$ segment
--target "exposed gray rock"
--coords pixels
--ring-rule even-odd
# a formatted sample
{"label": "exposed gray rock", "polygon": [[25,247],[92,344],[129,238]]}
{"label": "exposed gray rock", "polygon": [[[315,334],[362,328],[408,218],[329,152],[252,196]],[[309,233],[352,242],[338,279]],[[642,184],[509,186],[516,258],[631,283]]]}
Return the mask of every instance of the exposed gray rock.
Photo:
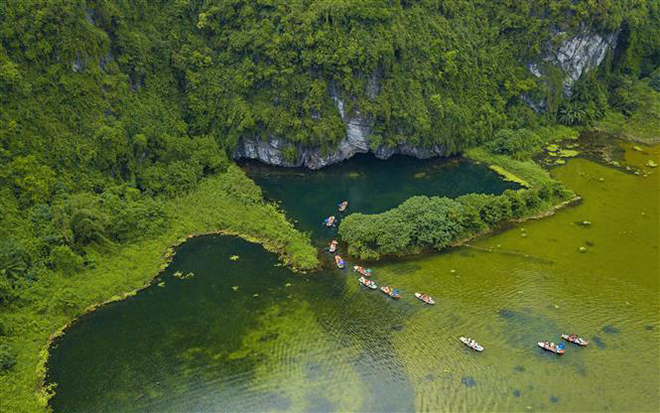
{"label": "exposed gray rock", "polygon": [[[558,47],[553,48],[548,46],[541,59],[560,68],[565,75],[563,89],[565,96],[571,96],[571,86],[580,78],[582,74],[600,65],[608,51],[615,48],[618,40],[618,32],[607,34],[597,33],[583,26],[578,33],[562,42]],[[539,63],[533,62],[528,64],[528,68],[535,77],[542,78],[547,74]],[[555,32],[554,37],[566,36],[566,32]],[[538,103],[534,102],[538,108]]]}
{"label": "exposed gray rock", "polygon": [[[599,66],[608,52],[616,47],[619,33],[615,32],[607,34],[597,33],[584,25],[576,34],[560,42],[559,46],[553,47],[549,44],[538,62],[532,62],[527,65],[530,72],[539,79],[547,79],[547,65],[553,65],[559,68],[564,73],[563,92],[565,96],[570,96],[572,92],[571,88],[578,79],[586,72]],[[537,113],[543,112],[548,108],[545,100],[539,101],[524,93],[521,97],[523,101]],[[557,32],[553,34],[555,38],[568,36],[565,32]]]}
{"label": "exposed gray rock", "polygon": [[[319,147],[305,147],[301,145],[291,145],[281,138],[271,137],[264,140],[258,137],[240,140],[233,155],[235,159],[245,158],[256,159],[268,164],[287,167],[296,167],[303,166],[313,169],[318,169],[332,164],[341,162],[352,157],[356,154],[371,152],[379,159],[386,159],[396,154],[400,154],[412,156],[422,159],[444,155],[445,151],[442,146],[436,145],[428,148],[415,146],[404,143],[393,146],[380,145],[375,148],[371,148],[369,139],[372,132],[372,122],[366,118],[357,110],[349,114],[344,101],[337,92],[334,86],[330,86],[330,94],[346,127],[346,138],[342,140],[332,152],[326,153]],[[371,98],[375,97],[379,90],[377,79],[375,73],[370,79],[367,92]],[[288,146],[294,146],[296,155],[294,160],[288,160],[284,154]]]}
{"label": "exposed gray rock", "polygon": [[543,75],[541,70],[538,64],[536,63],[530,63],[529,65],[528,63],[528,68],[533,75],[538,78],[542,77]]}
{"label": "exposed gray rock", "polygon": [[85,67],[85,62],[81,59],[76,59],[76,60],[72,62],[72,66],[71,67],[72,71],[77,73],[83,71]]}
{"label": "exposed gray rock", "polygon": [[541,113],[545,111],[547,106],[546,103],[545,99],[536,100],[530,96],[526,94],[522,94],[521,97],[524,102],[537,113]]}
{"label": "exposed gray rock", "polygon": [[99,69],[103,71],[107,71],[107,65],[114,60],[114,56],[113,56],[111,51],[109,51],[106,55],[99,59]]}
{"label": "exposed gray rock", "polygon": [[88,24],[95,26],[95,20],[94,15],[95,17],[95,11],[92,9],[87,8],[84,12],[84,17]]}
{"label": "exposed gray rock", "polygon": [[548,59],[558,65],[566,75],[564,82],[564,94],[570,96],[572,86],[580,77],[583,73],[596,67],[601,63],[608,51],[615,47],[618,39],[618,32],[607,34],[599,34],[583,27],[580,32],[566,40]]}

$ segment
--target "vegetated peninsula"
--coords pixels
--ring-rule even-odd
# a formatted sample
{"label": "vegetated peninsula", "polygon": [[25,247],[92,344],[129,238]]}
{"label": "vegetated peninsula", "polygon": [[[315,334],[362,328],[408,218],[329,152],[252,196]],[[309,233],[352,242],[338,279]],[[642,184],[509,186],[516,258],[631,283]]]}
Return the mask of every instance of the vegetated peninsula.
{"label": "vegetated peninsula", "polygon": [[519,182],[525,189],[494,195],[467,195],[454,200],[430,197],[411,198],[393,210],[376,215],[349,215],[339,229],[352,254],[366,258],[439,249],[510,219],[526,218],[575,197],[574,192],[551,179],[531,158],[546,146],[585,129],[595,129],[647,143],[660,142],[660,3],[652,0],[435,1],[381,0],[202,1],[28,0],[0,3],[0,389],[0,411],[45,411],[51,391],[42,387],[48,337],[93,306],[146,285],[163,266],[167,249],[189,235],[218,231],[261,243],[301,272],[318,267],[315,247],[234,163],[245,157],[280,166],[302,166],[317,169],[369,151],[383,160],[397,153],[423,158],[464,154]]}

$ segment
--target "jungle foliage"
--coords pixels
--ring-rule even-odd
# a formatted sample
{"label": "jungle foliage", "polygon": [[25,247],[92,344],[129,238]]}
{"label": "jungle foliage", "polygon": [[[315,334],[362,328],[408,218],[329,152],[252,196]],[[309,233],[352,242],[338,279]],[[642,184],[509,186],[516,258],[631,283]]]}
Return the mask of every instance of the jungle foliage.
{"label": "jungle foliage", "polygon": [[[129,262],[124,252],[158,239],[158,249],[182,229],[180,209],[186,194],[205,189],[226,198],[223,204],[243,207],[218,211],[224,218],[191,229],[227,228],[272,242],[300,267],[312,267],[316,260],[305,237],[293,230],[232,168],[228,158],[241,138],[280,136],[293,143],[333,148],[346,134],[337,102],[341,98],[347,115],[357,110],[374,124],[373,142],[388,144],[443,145],[453,154],[488,139],[501,129],[492,144],[493,156],[525,156],[532,148],[525,131],[559,122],[576,125],[633,119],[645,103],[636,92],[643,89],[651,101],[657,88],[660,59],[660,3],[649,0],[503,0],[289,0],[25,0],[0,2],[0,230],[0,315],[23,310],[28,314],[0,328],[1,341],[16,344],[19,376],[0,375],[0,398],[15,411],[33,410],[35,356],[51,330],[103,294],[94,290],[94,279],[108,263]],[[540,59],[562,31],[569,34],[584,29],[606,33],[620,31],[618,48],[608,55],[600,70],[583,75],[570,99],[561,95],[561,75],[537,80],[525,65]],[[448,228],[446,232],[404,243],[408,247],[440,245],[460,228]],[[523,102],[523,95],[547,100],[547,112],[538,115]],[[441,212],[455,211],[452,202],[433,201],[431,206]],[[205,181],[217,179],[230,186],[216,193]],[[126,280],[116,278],[114,287],[121,290]],[[405,209],[397,219],[411,220]]]}

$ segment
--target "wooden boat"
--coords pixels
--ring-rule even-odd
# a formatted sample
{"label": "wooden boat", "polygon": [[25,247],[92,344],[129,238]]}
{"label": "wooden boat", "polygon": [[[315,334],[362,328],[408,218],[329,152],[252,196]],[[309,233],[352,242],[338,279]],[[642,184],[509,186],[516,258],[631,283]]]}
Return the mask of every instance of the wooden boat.
{"label": "wooden boat", "polygon": [[363,276],[368,277],[370,277],[372,274],[370,269],[365,269],[364,267],[358,266],[357,265],[353,267],[354,270]]}
{"label": "wooden boat", "polygon": [[561,355],[565,353],[565,347],[560,343],[557,344],[553,347],[551,347],[550,344],[546,345],[546,343],[542,342],[538,342],[538,346],[547,351],[548,351]]}
{"label": "wooden boat", "polygon": [[335,255],[334,259],[336,264],[338,268],[343,269],[345,264],[344,265],[344,260],[342,259],[340,255]]}
{"label": "wooden boat", "polygon": [[480,352],[484,350],[484,348],[480,345],[478,343],[474,342],[471,343],[471,340],[465,337],[461,337],[458,339],[468,347],[476,351]]}
{"label": "wooden boat", "polygon": [[348,205],[348,201],[344,201],[338,205],[338,208],[339,212],[344,212],[346,209]]}
{"label": "wooden boat", "polygon": [[413,295],[415,295],[415,297],[427,304],[432,305],[436,304],[435,303],[434,299],[431,297],[427,295],[422,293],[417,292]]}
{"label": "wooden boat", "polygon": [[588,341],[581,338],[576,335],[572,334],[573,335],[562,334],[561,337],[565,340],[581,346],[585,346],[585,348],[588,344]]}
{"label": "wooden boat", "polygon": [[401,298],[401,295],[396,292],[394,290],[387,286],[383,286],[379,288],[381,289],[381,291],[389,296],[394,299],[397,300]]}
{"label": "wooden boat", "polygon": [[360,283],[365,286],[371,289],[376,289],[377,287],[377,285],[372,281],[364,277],[360,277],[359,280]]}
{"label": "wooden boat", "polygon": [[330,216],[324,220],[324,225],[327,227],[333,227],[335,224],[335,220],[336,220],[335,216]]}
{"label": "wooden boat", "polygon": [[338,242],[335,240],[333,240],[329,245],[329,251],[330,253],[334,253],[337,249]]}

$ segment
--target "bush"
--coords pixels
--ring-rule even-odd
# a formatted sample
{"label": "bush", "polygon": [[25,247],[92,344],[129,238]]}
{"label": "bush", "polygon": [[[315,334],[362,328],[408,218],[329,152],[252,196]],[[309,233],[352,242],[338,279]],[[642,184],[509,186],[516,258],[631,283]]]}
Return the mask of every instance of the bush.
{"label": "bush", "polygon": [[503,154],[512,156],[518,159],[523,159],[530,156],[537,151],[538,151],[542,143],[542,139],[535,133],[530,130],[522,128],[517,130],[505,129],[499,130],[490,141],[484,144],[488,151],[495,154]]}
{"label": "bush", "polygon": [[83,269],[83,258],[74,252],[66,245],[55,246],[50,252],[49,261],[52,268],[65,274],[73,274]]}
{"label": "bush", "polygon": [[16,363],[16,356],[15,352],[11,346],[4,344],[0,344],[0,372],[6,371],[12,368]]}
{"label": "bush", "polygon": [[659,92],[660,92],[660,74],[657,75],[657,76],[650,81],[649,85],[655,90]]}

